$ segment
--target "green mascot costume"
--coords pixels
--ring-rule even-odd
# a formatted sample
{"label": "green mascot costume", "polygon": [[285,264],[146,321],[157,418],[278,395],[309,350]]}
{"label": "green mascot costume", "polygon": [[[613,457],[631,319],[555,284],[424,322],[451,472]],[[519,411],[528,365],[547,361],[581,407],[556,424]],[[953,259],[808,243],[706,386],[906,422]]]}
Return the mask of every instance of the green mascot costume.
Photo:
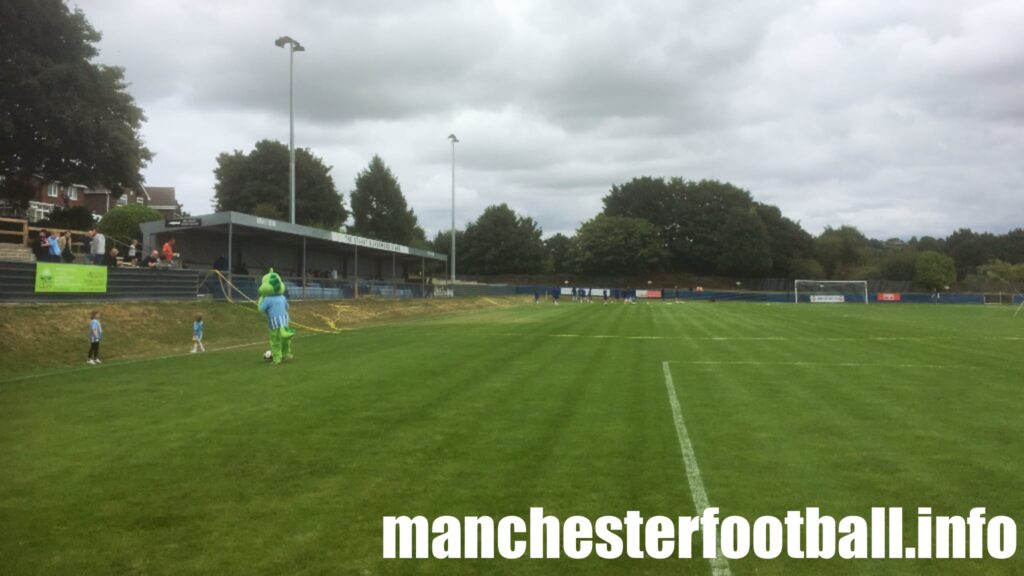
{"label": "green mascot costume", "polygon": [[263,278],[258,290],[259,298],[258,306],[260,311],[267,316],[272,356],[274,364],[280,364],[283,359],[292,359],[290,340],[294,335],[294,331],[289,327],[288,302],[285,294],[286,288],[280,276],[271,268]]}

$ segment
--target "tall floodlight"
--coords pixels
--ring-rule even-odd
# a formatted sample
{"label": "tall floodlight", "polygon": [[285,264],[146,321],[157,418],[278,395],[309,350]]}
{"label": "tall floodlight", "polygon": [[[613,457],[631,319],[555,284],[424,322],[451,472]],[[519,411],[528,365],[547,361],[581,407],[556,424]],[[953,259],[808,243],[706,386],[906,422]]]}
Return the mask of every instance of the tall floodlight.
{"label": "tall floodlight", "polygon": [[290,57],[289,64],[289,108],[290,124],[289,147],[290,162],[289,183],[290,205],[290,222],[294,225],[296,221],[295,214],[295,162],[294,139],[293,82],[293,65],[294,53],[305,51],[304,47],[297,41],[287,36],[282,36],[275,41],[275,45],[279,47],[289,46],[289,53]]}
{"label": "tall floodlight", "polygon": [[451,142],[452,148],[452,176],[451,180],[452,184],[452,202],[451,225],[451,281],[453,285],[456,277],[456,246],[455,223],[455,144],[460,142],[454,134],[450,134],[448,138]]}

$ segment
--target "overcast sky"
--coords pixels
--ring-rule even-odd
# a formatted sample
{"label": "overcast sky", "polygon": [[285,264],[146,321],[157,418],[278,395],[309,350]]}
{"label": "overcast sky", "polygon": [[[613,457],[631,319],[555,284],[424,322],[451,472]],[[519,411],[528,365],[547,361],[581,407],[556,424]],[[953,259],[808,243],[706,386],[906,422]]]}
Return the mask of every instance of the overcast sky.
{"label": "overcast sky", "polygon": [[475,219],[488,204],[505,203],[538,221],[546,233],[569,232],[598,212],[609,187],[642,175],[725,180],[751,191],[757,201],[773,203],[815,235],[827,225],[853,224],[872,237],[946,235],[959,226],[1001,233],[1024,224],[1024,3],[1019,0],[954,0],[560,1],[455,1],[77,0],[76,4],[102,34],[100,62],[125,67],[131,93],[149,117],[142,133],[155,158],[144,174],[150,186],[176,186],[178,198],[193,215],[211,212],[216,155],[237,149],[249,151],[260,138],[288,141],[288,53],[273,44],[278,35],[292,35],[308,49],[295,55],[296,143],[324,159],[346,201],[356,176],[376,153],[391,167],[429,236],[450,225],[451,149],[447,134],[456,133],[456,225]]}

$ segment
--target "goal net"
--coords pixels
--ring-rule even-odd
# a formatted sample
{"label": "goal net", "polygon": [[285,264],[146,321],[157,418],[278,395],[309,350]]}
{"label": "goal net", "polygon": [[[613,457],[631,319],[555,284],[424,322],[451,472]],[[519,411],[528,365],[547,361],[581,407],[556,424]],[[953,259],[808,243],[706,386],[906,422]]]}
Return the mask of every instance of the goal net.
{"label": "goal net", "polygon": [[869,303],[867,281],[859,280],[834,281],[830,280],[796,280],[794,286],[794,303],[865,303]]}

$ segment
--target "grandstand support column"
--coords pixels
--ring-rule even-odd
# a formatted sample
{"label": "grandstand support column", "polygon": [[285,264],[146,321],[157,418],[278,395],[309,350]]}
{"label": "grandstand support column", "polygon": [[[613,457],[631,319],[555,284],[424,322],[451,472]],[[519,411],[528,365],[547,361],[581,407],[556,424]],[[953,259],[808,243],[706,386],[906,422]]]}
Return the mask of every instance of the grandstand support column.
{"label": "grandstand support column", "polygon": [[227,258],[227,268],[228,266],[227,275],[231,280],[234,267],[232,259],[233,255],[233,225],[230,221],[228,224],[228,235]]}
{"label": "grandstand support column", "polygon": [[354,271],[352,277],[353,277],[354,293],[354,299],[358,299],[359,295],[359,275],[358,252],[358,246],[354,246]]}
{"label": "grandstand support column", "polygon": [[397,276],[396,259],[396,255],[393,251],[392,256],[392,294],[394,299],[397,299]]}
{"label": "grandstand support column", "polygon": [[425,265],[425,258],[421,258],[421,297],[426,299],[426,286]]}
{"label": "grandstand support column", "polygon": [[302,269],[302,282],[303,292],[304,298],[307,285],[307,276],[306,253],[306,239],[304,235],[302,241],[302,257],[301,261]]}

